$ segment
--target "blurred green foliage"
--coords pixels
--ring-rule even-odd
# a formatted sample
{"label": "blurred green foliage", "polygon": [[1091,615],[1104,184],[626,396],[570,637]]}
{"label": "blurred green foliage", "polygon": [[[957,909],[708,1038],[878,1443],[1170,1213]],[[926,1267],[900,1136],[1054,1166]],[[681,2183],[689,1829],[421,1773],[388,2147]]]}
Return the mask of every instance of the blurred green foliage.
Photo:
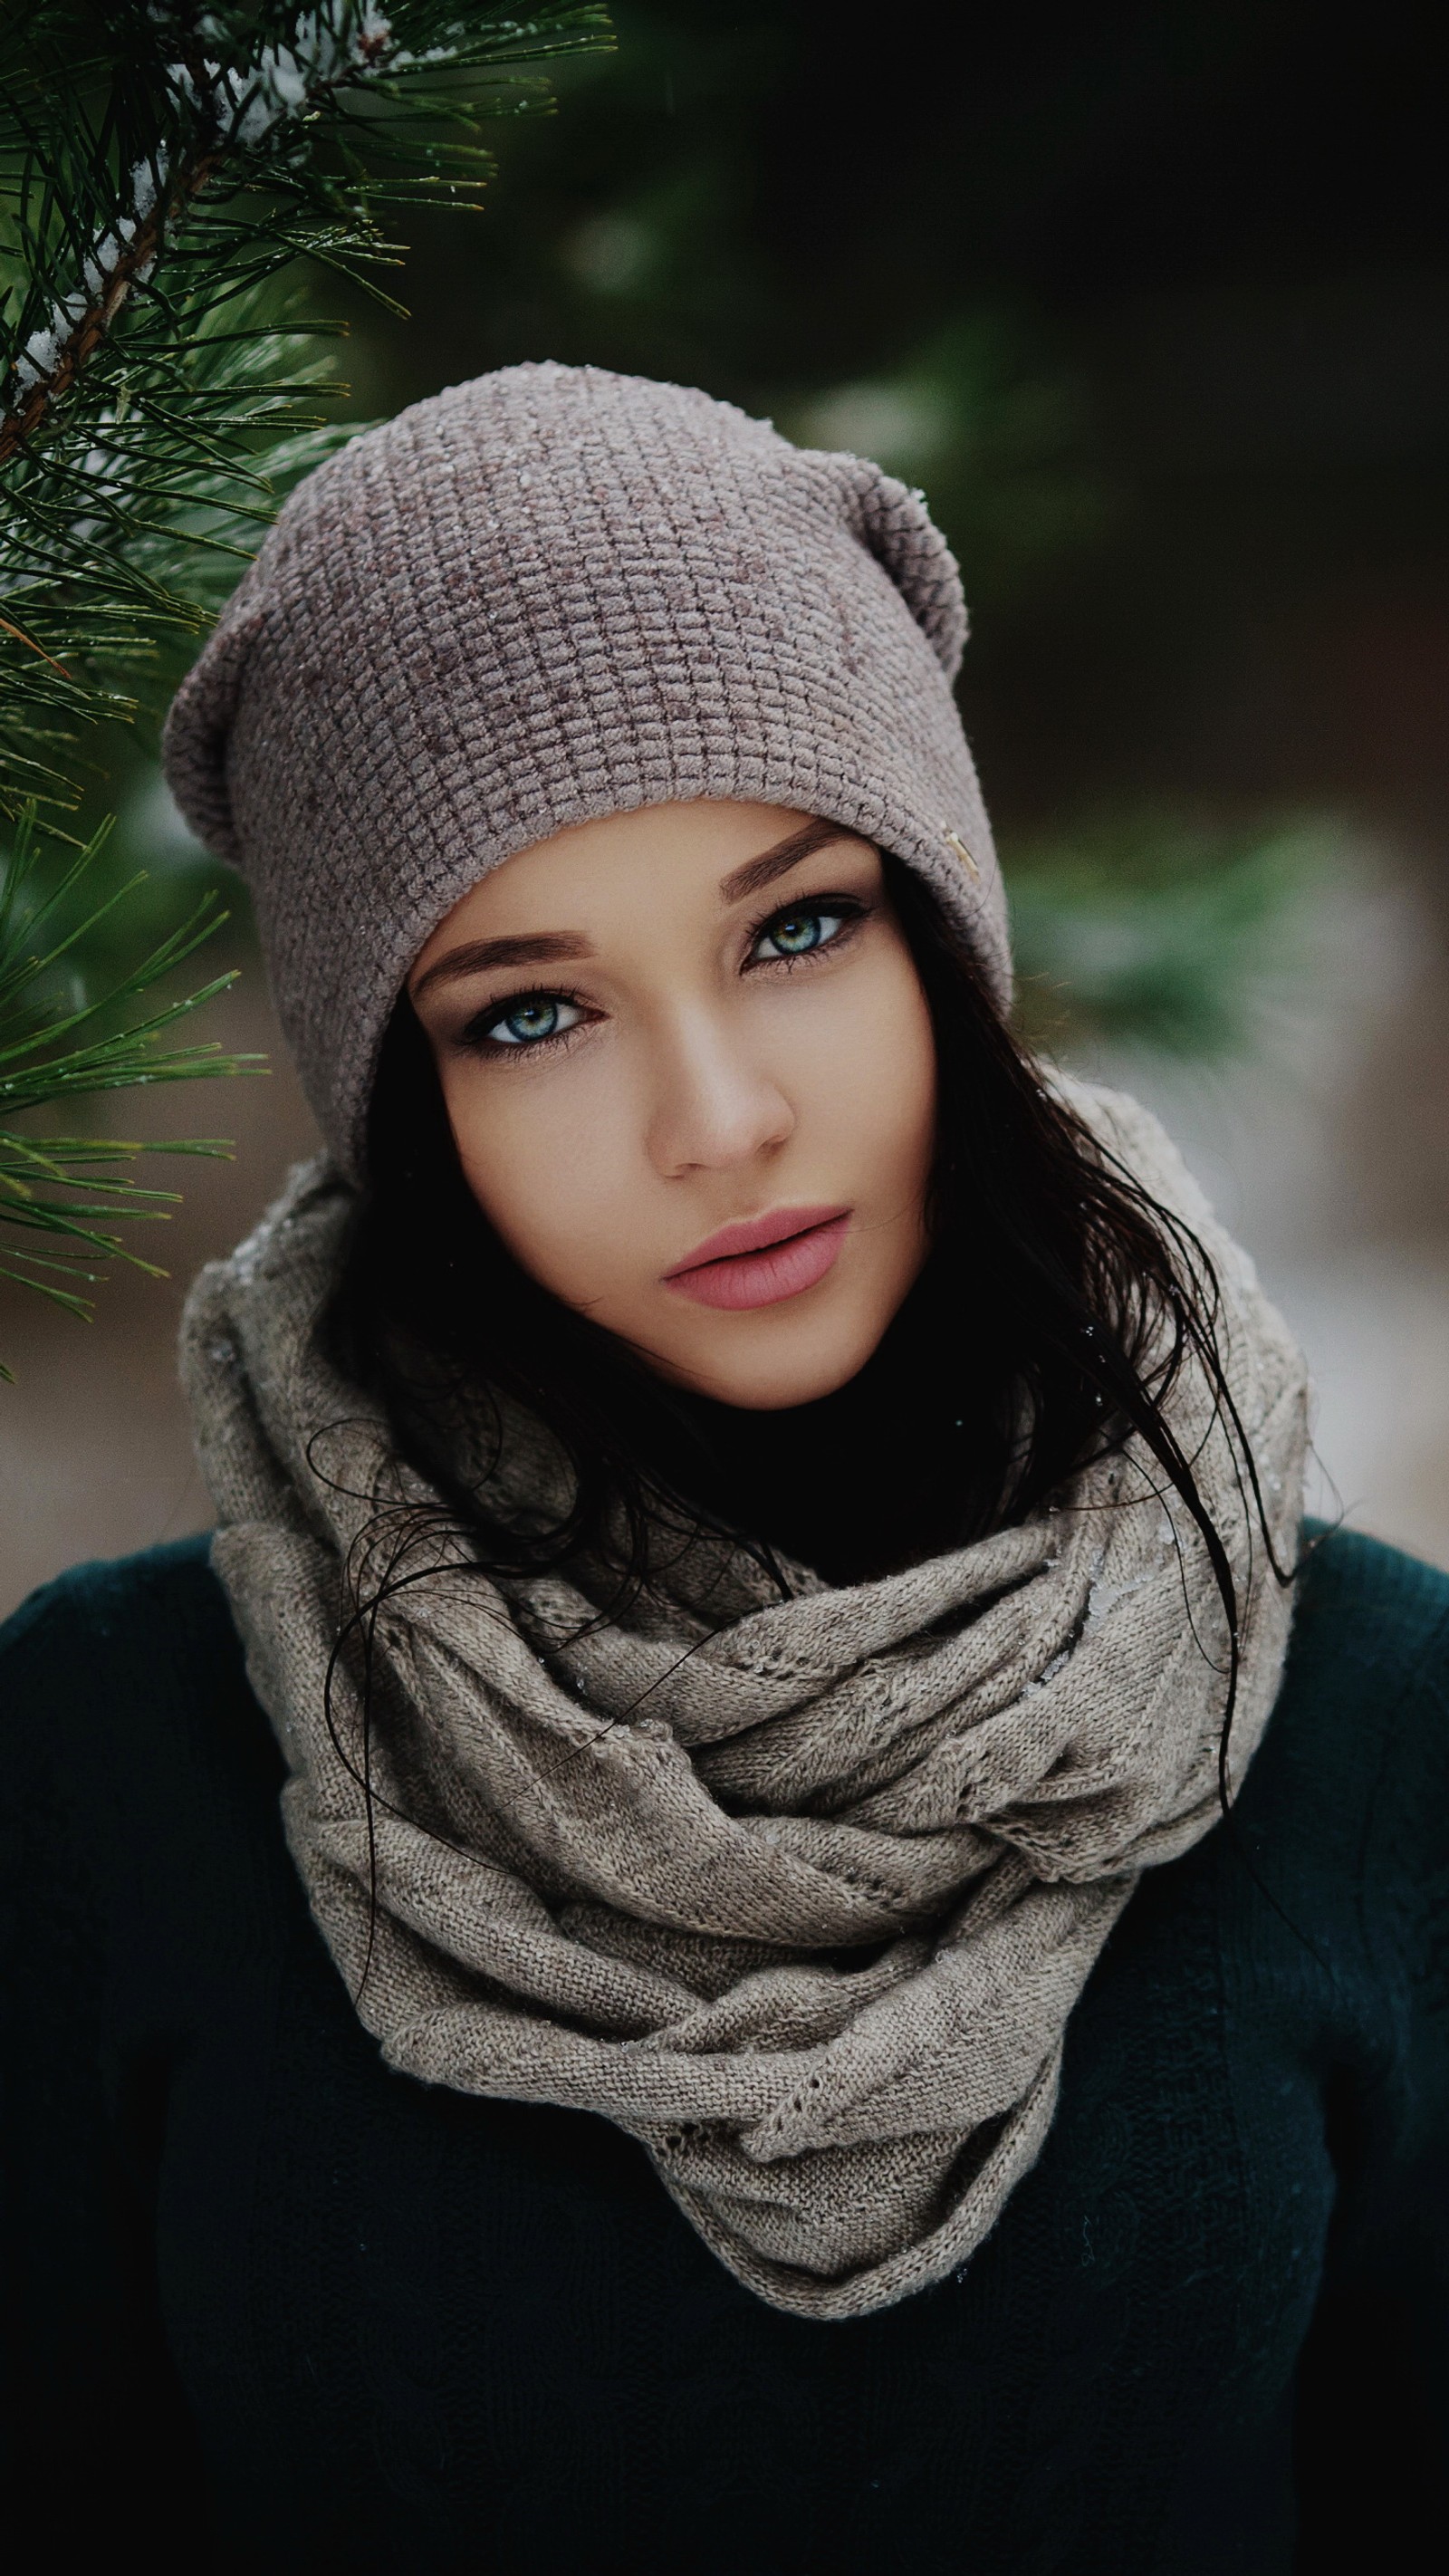
{"label": "blurred green foliage", "polygon": [[[1177,802],[1127,757],[1109,786],[1074,775],[1059,742],[1063,699],[1091,689],[1093,658],[1111,652],[1097,609],[1127,551],[1142,544],[1143,492],[1132,461],[1101,415],[1101,392],[1071,312],[1019,283],[1060,201],[1064,169],[1119,150],[1123,117],[1150,116],[1140,72],[1115,96],[1105,75],[1070,92],[1043,66],[1041,123],[986,111],[1000,67],[984,57],[963,86],[943,18],[933,35],[918,9],[893,43],[863,59],[808,13],[754,0],[723,13],[689,0],[619,0],[616,50],[553,67],[563,113],[516,126],[476,230],[409,208],[408,323],[344,293],[349,338],[327,356],[354,424],[487,367],[549,354],[697,382],[764,415],[802,442],[859,447],[923,490],[959,556],[974,621],[962,692],[1011,879],[1028,1026],[1062,1048],[1098,1035],[1193,1055],[1255,1044],[1262,957],[1291,943],[1303,885],[1318,867],[1326,836],[1230,798],[1231,826],[1199,820],[1201,794]],[[114,729],[92,746],[120,813],[107,867],[146,866],[190,895],[199,858],[157,794],[154,773]],[[105,930],[77,971],[110,973]],[[1202,36],[1224,59],[1237,37],[1222,26]],[[1171,613],[1155,562],[1151,618]],[[1054,35],[1065,66],[1078,40]]]}
{"label": "blurred green foliage", "polygon": [[74,1099],[259,1069],[260,1058],[224,1054],[214,1042],[175,1045],[179,1025],[235,980],[231,971],[168,1002],[156,1002],[153,990],[189,961],[223,919],[214,893],[204,893],[188,917],[163,929],[154,946],[137,951],[96,989],[94,973],[67,974],[68,960],[96,951],[104,924],[122,908],[131,889],[124,881],[97,901],[93,879],[109,832],[106,824],[59,875],[47,867],[33,808],[21,816],[0,875],[0,1273],[84,1320],[97,1261],[113,1256],[161,1275],[112,1231],[116,1223],[164,1221],[178,1194],[133,1181],[128,1168],[148,1150],[211,1157],[227,1150],[215,1140],[189,1140],[158,1149],[142,1140],[68,1133],[63,1122]]}
{"label": "blurred green foliage", "polygon": [[[485,210],[477,254],[425,221],[407,285],[415,319],[405,332],[355,305],[347,360],[360,410],[379,413],[487,368],[544,355],[696,383],[775,422],[796,441],[863,451],[924,493],[959,558],[973,625],[961,698],[996,817],[1023,955],[1023,1014],[1034,1037],[1066,1049],[1101,1037],[1190,1056],[1253,1047],[1262,1023],[1260,960],[1291,948],[1303,882],[1313,880],[1332,836],[1229,798],[1230,823],[1201,818],[1205,800],[1154,795],[1145,757],[1106,789],[1071,775],[1055,734],[1062,704],[1111,650],[1098,607],[1125,552],[1142,543],[1143,497],[1069,314],[1014,284],[1027,232],[1059,195],[1067,130],[1072,157],[1120,149],[1121,118],[1139,103],[1085,78],[1070,100],[1045,62],[1040,77],[1050,104],[1034,136],[1016,110],[993,123],[982,102],[998,72],[985,58],[964,71],[950,12],[915,10],[864,54],[810,13],[751,0],[724,13],[687,0],[615,0],[616,52],[560,67],[561,117],[516,133]],[[1153,562],[1148,618],[1162,620],[1166,567]],[[1085,36],[1059,39],[1063,63]]]}
{"label": "blurred green foliage", "polygon": [[298,307],[299,261],[387,304],[382,278],[399,260],[389,229],[406,207],[473,208],[493,166],[481,122],[549,102],[537,63],[606,34],[601,11],[545,0],[524,20],[487,6],[460,24],[448,0],[392,0],[387,15],[368,0],[235,0],[205,9],[175,0],[14,0],[0,79],[0,809],[14,811],[26,795],[67,802],[66,744],[77,723],[130,709],[117,684],[153,658],[160,638],[204,628],[206,608],[235,581],[286,484],[336,443],[314,400],[321,373],[286,325],[323,333],[333,326]]}
{"label": "blurred green foliage", "polygon": [[990,310],[954,318],[896,368],[777,405],[778,426],[800,443],[865,453],[908,484],[924,489],[963,566],[978,616],[1008,603],[1019,617],[1041,590],[1109,540],[1120,497],[1087,449],[1085,393],[1045,334],[1007,312]]}
{"label": "blurred green foliage", "polygon": [[1322,824],[1214,825],[1165,810],[1110,814],[1018,847],[1008,877],[1017,979],[1017,1016],[1027,1036],[1048,1049],[1094,1044],[1151,1049],[1164,1055],[1203,1062],[1254,1051],[1302,977],[1307,913],[1338,858],[1338,836]]}
{"label": "blurred green foliage", "polygon": [[480,120],[549,103],[538,63],[608,40],[600,8],[539,0],[528,19],[481,7],[462,22],[446,0],[320,0],[308,9],[287,0],[106,0],[14,0],[0,63],[0,812],[12,829],[0,866],[0,1273],[83,1316],[97,1257],[126,1253],[113,1221],[165,1214],[164,1199],[117,1171],[148,1145],[35,1129],[78,1099],[252,1068],[252,1060],[170,1042],[176,1023],[234,980],[227,971],[196,994],[156,995],[226,917],[214,895],[178,909],[176,881],[144,892],[104,819],[88,830],[84,786],[99,765],[86,738],[152,705],[244,567],[287,487],[344,434],[315,405],[332,386],[309,341],[333,327],[298,302],[298,265],[392,305],[377,277],[400,257],[383,220],[406,206],[471,207],[492,167]]}

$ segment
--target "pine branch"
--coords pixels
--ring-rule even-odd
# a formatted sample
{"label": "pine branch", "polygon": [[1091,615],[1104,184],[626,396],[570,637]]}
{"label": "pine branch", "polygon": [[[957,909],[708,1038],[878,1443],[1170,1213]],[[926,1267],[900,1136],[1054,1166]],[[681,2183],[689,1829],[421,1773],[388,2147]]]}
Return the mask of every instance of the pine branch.
{"label": "pine branch", "polygon": [[[23,818],[0,882],[0,1277],[26,1285],[80,1317],[92,1311],[82,1289],[98,1276],[87,1260],[114,1258],[163,1276],[112,1231],[117,1221],[160,1221],[178,1201],[176,1193],[145,1188],[111,1167],[131,1165],[144,1151],[226,1156],[229,1147],[217,1140],[191,1140],[159,1146],[111,1138],[30,1135],[11,1123],[26,1113],[79,1096],[265,1070],[264,1058],[226,1053],[212,1042],[182,1047],[162,1045],[165,1035],[236,981],[234,971],[217,976],[198,990],[137,1016],[125,1008],[180,968],[228,918],[213,895],[100,995],[69,1007],[55,999],[57,969],[135,889],[137,878],[59,929],[71,901],[104,851],[110,828],[106,823],[48,889],[43,882],[41,840],[33,808]],[[42,1237],[46,1249],[31,1249],[26,1236]]]}
{"label": "pine branch", "polygon": [[304,341],[329,327],[303,311],[288,275],[301,262],[340,274],[388,302],[381,277],[402,255],[381,224],[382,208],[420,200],[475,207],[493,162],[481,139],[482,120],[547,105],[543,63],[608,41],[603,11],[545,0],[526,17],[405,0],[384,11],[365,0],[202,9],[155,0],[24,0],[9,12],[0,105],[0,807],[13,813],[28,795],[68,799],[66,743],[78,722],[134,712],[134,689],[164,637],[201,631],[285,488],[344,434],[325,419],[330,372]]}
{"label": "pine branch", "polygon": [[224,1153],[210,1141],[164,1147],[23,1133],[12,1121],[84,1095],[263,1069],[260,1060],[172,1042],[180,1022],[228,986],[231,974],[137,1017],[134,1007],[227,918],[215,896],[95,998],[66,1002],[59,987],[142,880],[74,913],[108,826],[58,864],[59,833],[42,842],[35,811],[79,801],[78,728],[133,713],[148,674],[159,677],[164,649],[203,631],[289,487],[347,433],[328,423],[325,398],[337,391],[322,343],[339,328],[314,315],[297,282],[302,269],[339,274],[400,311],[382,281],[403,255],[382,224],[383,209],[416,202],[475,206],[492,165],[481,122],[549,104],[543,64],[609,41],[603,9],[541,0],[524,17],[437,0],[321,0],[307,9],[273,0],[11,0],[0,67],[0,812],[19,821],[0,879],[0,1273],[83,1315],[96,1260],[116,1256],[150,1269],[112,1230],[120,1219],[157,1221],[175,1199],[125,1177],[141,1151]]}

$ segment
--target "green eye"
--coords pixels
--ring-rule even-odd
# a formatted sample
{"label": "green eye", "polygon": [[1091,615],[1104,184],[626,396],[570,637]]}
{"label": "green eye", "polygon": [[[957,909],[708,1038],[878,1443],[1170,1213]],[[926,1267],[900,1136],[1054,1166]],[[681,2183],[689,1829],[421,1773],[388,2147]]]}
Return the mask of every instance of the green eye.
{"label": "green eye", "polygon": [[580,1021],[582,1014],[576,1005],[559,995],[534,994],[520,997],[487,1023],[484,1034],[490,1043],[510,1047],[527,1048],[561,1035]]}
{"label": "green eye", "polygon": [[495,1035],[506,1035],[519,1042],[546,1037],[555,1033],[559,1016],[557,1005],[550,1000],[529,1001],[511,1011],[495,1031]]}
{"label": "green eye", "polygon": [[751,964],[797,961],[836,943],[842,933],[858,922],[870,908],[852,896],[821,895],[799,905],[782,909],[760,926],[750,952]]}
{"label": "green eye", "polygon": [[780,916],[768,926],[765,936],[778,954],[789,956],[804,954],[823,943],[827,916],[815,911],[801,911]]}

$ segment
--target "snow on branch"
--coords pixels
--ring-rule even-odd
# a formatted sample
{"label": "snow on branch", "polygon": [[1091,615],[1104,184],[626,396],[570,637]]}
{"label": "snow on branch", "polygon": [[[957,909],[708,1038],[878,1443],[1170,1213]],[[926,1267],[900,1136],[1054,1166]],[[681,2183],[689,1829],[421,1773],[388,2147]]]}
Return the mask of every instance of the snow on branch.
{"label": "snow on branch", "polygon": [[[174,156],[159,144],[149,162],[138,163],[130,175],[130,209],[114,218],[82,259],[77,284],[30,334],[13,365],[0,432],[0,465],[29,439],[107,335],[131,291],[149,281],[162,251],[166,227],[231,158],[275,154],[288,129],[333,95],[377,78],[454,60],[468,40],[463,27],[419,57],[397,42],[389,17],[366,0],[330,0],[330,4],[298,12],[287,43],[271,42],[242,64],[204,57],[165,65],[164,85],[192,125],[192,148]],[[218,18],[206,16],[194,23],[202,45],[216,43],[227,33]],[[168,32],[174,12],[156,7],[149,13],[160,31]]]}

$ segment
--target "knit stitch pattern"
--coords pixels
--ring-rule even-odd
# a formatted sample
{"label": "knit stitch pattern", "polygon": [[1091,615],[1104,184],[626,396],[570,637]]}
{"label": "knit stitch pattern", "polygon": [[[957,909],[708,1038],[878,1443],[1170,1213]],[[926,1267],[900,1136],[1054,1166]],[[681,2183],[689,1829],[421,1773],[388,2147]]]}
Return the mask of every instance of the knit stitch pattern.
{"label": "knit stitch pattern", "polygon": [[[318,1921],[361,2014],[397,2068],[457,2090],[598,2111],[641,2140],[684,2214],[737,2278],[774,2306],[815,2319],[857,2318],[941,2279],[980,2245],[1037,2155],[1055,2108],[1064,2032],[1087,1977],[1142,1871],[1186,1851],[1216,1820],[1227,1637],[1198,1532],[1139,1444],[1084,1466],[1049,1512],[877,1581],[832,1591],[801,1567],[785,1600],[744,1552],[701,1542],[626,1616],[601,1620],[579,1574],[496,1580],[436,1538],[436,1497],[396,1454],[382,1413],[328,1358],[325,1327],[351,1196],[325,1166],[306,1167],[256,1237],[201,1276],[188,1309],[184,1369],[218,1527],[213,1556],[292,1774],[283,1801],[289,1839]],[[1105,1149],[1201,1235],[1220,1280],[1227,1384],[1260,1477],[1281,1567],[1296,1548],[1306,1435],[1304,1364],[1244,1258],[1216,1226],[1157,1124],[1128,1100],[1076,1086],[1071,1097]],[[1227,1546],[1242,1608],[1233,1780],[1251,1756],[1279,1685],[1290,1597],[1263,1560],[1219,1393],[1190,1354],[1168,1400],[1171,1422]],[[519,1420],[490,1473],[494,1503],[526,1513],[549,1494],[549,1451]],[[365,1593],[370,1547],[386,1567],[388,1596],[369,1621],[370,1716],[355,1655],[332,1659],[352,1575]],[[409,1536],[409,1503],[434,1507]]]}
{"label": "knit stitch pattern", "polygon": [[167,773],[180,806],[209,848],[242,870],[252,893],[280,1015],[315,1113],[343,1169],[361,1172],[367,1102],[383,1031],[411,962],[452,906],[497,864],[568,825],[678,799],[765,801],[842,824],[922,874],[1005,999],[1010,981],[1004,898],[974,768],[950,691],[967,630],[957,566],[917,495],[858,457],[796,449],[767,425],[697,391],[552,363],[514,367],[447,391],[357,439],[294,492],[176,701],[166,730]]}

